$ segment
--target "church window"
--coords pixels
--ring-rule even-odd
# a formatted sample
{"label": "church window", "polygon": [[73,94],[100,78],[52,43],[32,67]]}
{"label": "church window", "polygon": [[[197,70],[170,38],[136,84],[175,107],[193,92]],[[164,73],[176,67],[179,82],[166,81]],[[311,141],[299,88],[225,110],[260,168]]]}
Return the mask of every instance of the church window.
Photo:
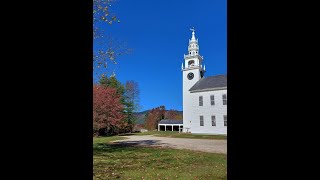
{"label": "church window", "polygon": [[225,94],[222,95],[223,101],[223,105],[227,105],[227,95]]}
{"label": "church window", "polygon": [[194,64],[194,60],[192,60],[188,62],[188,64],[189,66]]}
{"label": "church window", "polygon": [[203,106],[203,96],[199,96],[199,106]]}
{"label": "church window", "polygon": [[200,126],[204,126],[204,121],[203,116],[200,116]]}
{"label": "church window", "polygon": [[227,115],[224,115],[224,126],[227,126]]}
{"label": "church window", "polygon": [[211,104],[211,105],[215,105],[214,99],[214,95],[212,95],[210,96]]}
{"label": "church window", "polygon": [[191,52],[188,53],[191,54]]}
{"label": "church window", "polygon": [[212,124],[212,126],[216,126],[216,121],[215,116],[211,116]]}

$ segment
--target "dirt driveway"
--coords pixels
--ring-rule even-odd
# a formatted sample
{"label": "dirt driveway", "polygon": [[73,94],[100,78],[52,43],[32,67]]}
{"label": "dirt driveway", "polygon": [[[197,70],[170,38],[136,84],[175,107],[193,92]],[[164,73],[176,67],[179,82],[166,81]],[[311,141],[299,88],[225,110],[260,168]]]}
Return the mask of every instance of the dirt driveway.
{"label": "dirt driveway", "polygon": [[179,149],[187,149],[191,150],[207,152],[216,153],[220,153],[227,154],[227,140],[216,140],[196,139],[178,138],[158,137],[150,135],[141,136],[136,136],[134,135],[130,136],[122,136],[127,138],[129,139],[113,141],[114,143],[119,144],[137,145],[148,146],[157,146],[174,148]]}

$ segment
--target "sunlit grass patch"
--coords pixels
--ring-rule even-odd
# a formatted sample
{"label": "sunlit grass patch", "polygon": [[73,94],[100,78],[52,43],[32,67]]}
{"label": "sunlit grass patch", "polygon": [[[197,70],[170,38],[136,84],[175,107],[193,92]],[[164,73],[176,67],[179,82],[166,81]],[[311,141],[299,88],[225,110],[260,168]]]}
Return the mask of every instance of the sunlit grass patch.
{"label": "sunlit grass patch", "polygon": [[198,152],[187,150],[178,150],[178,149],[138,147],[134,146],[121,146],[110,143],[110,141],[117,140],[123,138],[118,136],[94,139],[94,153],[93,158],[94,160],[93,165],[94,179],[164,179],[226,179],[227,169],[226,165],[227,157],[225,154],[219,154]]}

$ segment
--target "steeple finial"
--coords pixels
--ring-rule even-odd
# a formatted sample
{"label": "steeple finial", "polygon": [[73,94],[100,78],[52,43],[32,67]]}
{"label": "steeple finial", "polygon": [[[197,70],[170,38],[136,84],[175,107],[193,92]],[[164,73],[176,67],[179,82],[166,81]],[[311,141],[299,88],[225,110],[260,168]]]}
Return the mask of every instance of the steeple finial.
{"label": "steeple finial", "polygon": [[189,29],[192,31],[192,36],[191,41],[195,41],[196,40],[195,37],[195,30],[193,26],[192,28]]}

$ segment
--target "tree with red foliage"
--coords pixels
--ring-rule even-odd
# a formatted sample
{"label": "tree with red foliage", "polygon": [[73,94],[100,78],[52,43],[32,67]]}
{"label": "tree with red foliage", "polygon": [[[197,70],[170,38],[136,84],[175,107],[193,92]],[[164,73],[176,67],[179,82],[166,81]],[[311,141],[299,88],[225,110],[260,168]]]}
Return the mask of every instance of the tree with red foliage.
{"label": "tree with red foliage", "polygon": [[160,120],[164,119],[165,115],[165,106],[159,106],[161,107],[154,108],[150,111],[147,113],[146,117],[145,126],[148,130],[152,130],[156,129],[158,124]]}
{"label": "tree with red foliage", "polygon": [[104,87],[100,85],[94,85],[93,88],[93,130],[94,134],[99,136],[102,135],[109,135],[118,133],[123,126],[126,126],[122,120],[124,117],[122,111],[123,113],[123,106],[121,103],[121,97],[117,92],[115,88],[105,87]]}
{"label": "tree with red foliage", "polygon": [[121,129],[120,133],[122,133],[131,132],[134,126],[136,119],[134,112],[136,112],[139,108],[139,87],[137,82],[130,80],[132,81],[127,81],[124,85],[119,81],[117,80],[115,76],[110,76],[112,77],[104,77],[100,78],[99,82],[101,86],[107,87],[114,88],[116,89],[118,94],[122,97],[120,101],[124,108],[123,115],[124,115],[123,122],[127,126],[123,126]]}

